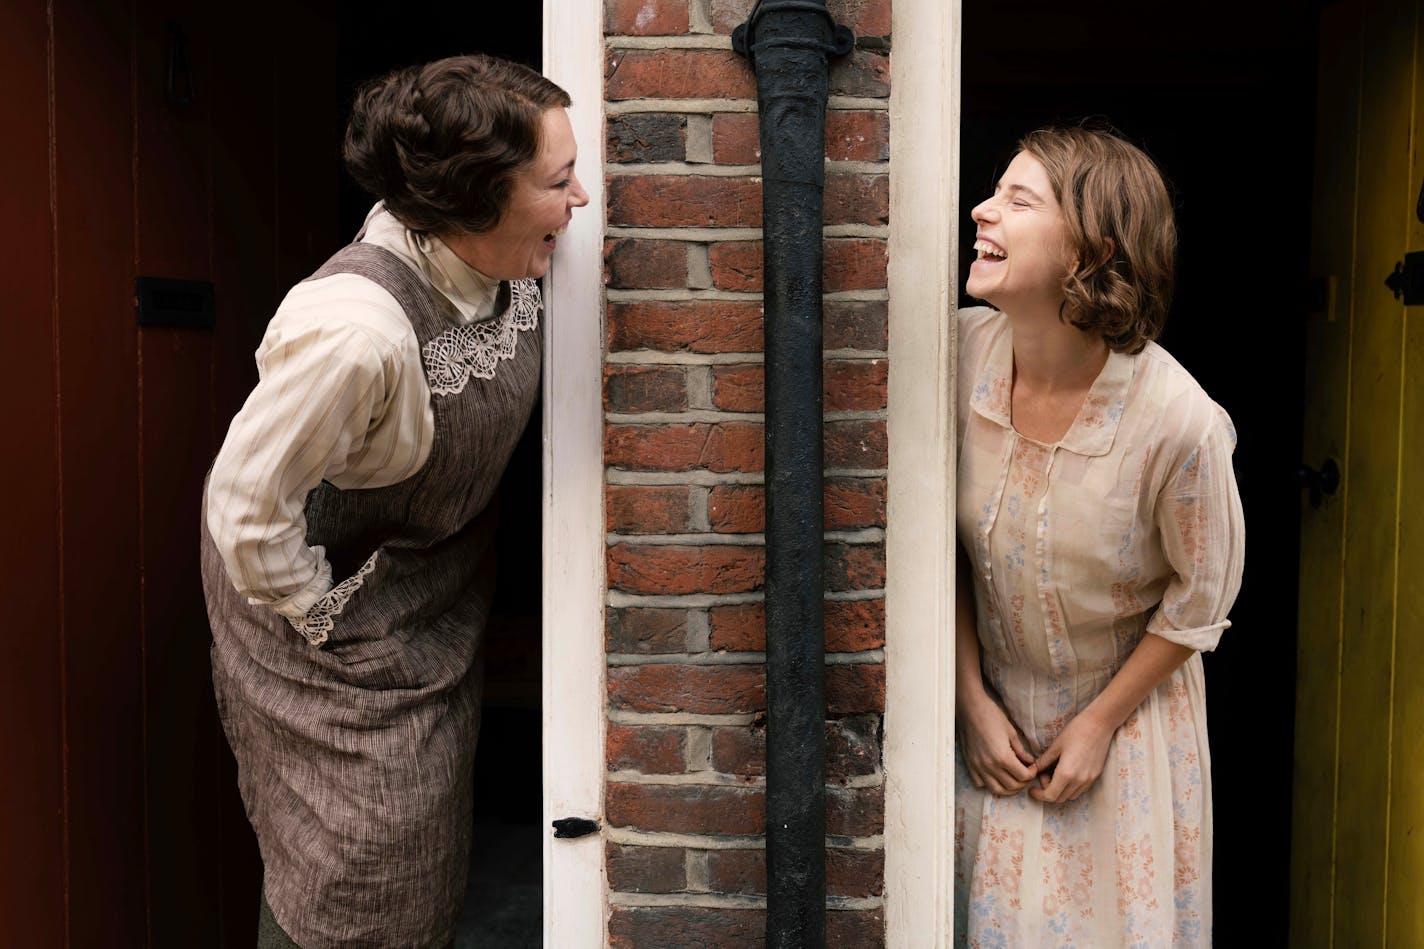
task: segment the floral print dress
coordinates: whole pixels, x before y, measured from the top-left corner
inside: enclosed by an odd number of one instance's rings
[[[959,314],[959,390],[958,537],[972,567],[983,675],[1036,756],[1046,749],[1068,722],[1105,687],[1147,631],[1200,651],[1215,648],[1240,583],[1244,543],[1241,511],[1231,461],[1236,436],[1229,419],[1172,357],[1153,343],[1136,356],[1112,352],[1068,432],[1051,446],[1019,435],[1011,424],[1012,339],[1007,317],[982,306]],[[957,947],[1018,947],[1207,946],[1211,936],[1211,784],[1201,657],[1195,653],[1134,711],[1113,738],[1102,776],[1073,803],[1039,804],[1024,792],[1001,798],[973,786],[961,759],[956,759],[955,938]]]

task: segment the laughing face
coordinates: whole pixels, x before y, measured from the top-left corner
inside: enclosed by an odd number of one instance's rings
[[[462,259],[487,277],[503,280],[543,277],[547,271],[559,238],[569,223],[573,209],[587,204],[589,199],[574,173],[577,149],[569,120],[564,108],[550,108],[542,115],[539,148],[534,159],[516,175],[508,202],[495,228],[484,232],[447,237],[446,242]]]
[[[989,302],[1002,311],[1048,306],[1056,309],[1062,301],[1069,260],[1066,225],[1047,173],[1036,157],[1022,151],[1010,163],[991,197],[974,208],[970,215],[977,225],[975,248],[978,254],[970,269],[966,289],[970,295]]]

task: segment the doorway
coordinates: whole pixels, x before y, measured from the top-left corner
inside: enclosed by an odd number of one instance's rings
[[[499,509],[496,592],[484,636],[485,685],[475,768],[474,824],[466,898],[456,935],[455,949],[532,949],[541,945],[542,892],[541,775],[542,702],[541,697],[541,435],[543,411],[537,404],[503,477],[495,503]],[[542,12],[538,4],[510,4],[495,10],[472,4],[436,5],[414,17],[387,4],[364,1],[337,5],[336,18],[339,127],[344,130],[355,90],[361,83],[396,68],[461,53],[483,52],[541,68]],[[339,186],[340,232],[346,240],[358,233],[372,200],[342,171]]]
[[[966,212],[991,191],[1020,134],[1049,123],[1103,116],[1156,159],[1172,187],[1180,236],[1178,285],[1163,344],[1231,415],[1239,434],[1235,463],[1247,520],[1248,546],[1244,583],[1218,650],[1205,657],[1214,796],[1214,939],[1217,947],[1287,945],[1299,505],[1296,481],[1303,413],[1304,305],[1310,234],[1317,4],[1292,0],[1246,4],[1218,1],[1157,9],[1123,0],[1076,6],[1032,0],[1016,9],[1012,30],[985,4],[964,4],[960,273],[967,272],[975,234]]]

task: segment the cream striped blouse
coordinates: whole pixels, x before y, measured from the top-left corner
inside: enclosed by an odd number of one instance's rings
[[[332,585],[331,569],[321,548],[306,546],[303,510],[307,493],[324,479],[343,490],[393,485],[419,470],[430,454],[434,427],[431,399],[414,331],[393,297],[375,283],[353,274],[336,274],[294,286],[279,306],[256,353],[259,381],[231,425],[209,477],[206,522],[235,587],[253,603],[268,604],[287,617],[301,617]],[[394,252],[437,291],[432,296],[454,326],[491,316],[499,284],[466,265],[439,238],[416,236],[378,203],[368,216],[362,240]]]

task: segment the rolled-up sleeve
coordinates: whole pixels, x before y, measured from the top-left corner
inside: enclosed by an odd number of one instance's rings
[[[1230,625],[1227,615],[1240,588],[1244,558],[1244,525],[1241,504],[1231,460],[1236,435],[1227,415],[1217,408],[1217,416],[1199,443],[1182,459],[1157,500],[1156,515],[1163,552],[1174,573],[1167,586],[1160,605],[1147,624],[1147,631],[1197,651],[1214,650],[1224,629]]]
[[[235,588],[253,602],[268,604],[286,616],[301,616],[331,585],[331,571],[320,547],[308,547],[303,509],[307,494],[320,482],[342,474],[350,458],[360,452],[373,421],[380,418],[399,369],[399,355],[358,326],[334,321],[305,323],[286,329],[273,325],[257,354],[260,381],[231,425],[209,479],[206,523]]]

